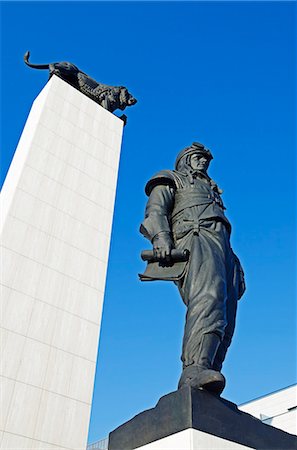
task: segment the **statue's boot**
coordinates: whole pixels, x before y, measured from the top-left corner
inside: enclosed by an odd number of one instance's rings
[[[217,394],[221,394],[225,386],[225,378],[220,372],[212,369],[213,362],[215,358],[217,350],[220,344],[220,340],[219,336],[213,333],[208,333],[203,336],[200,348],[200,353],[197,364],[195,364],[185,367],[179,382],[178,389],[185,385],[191,386],[195,388],[204,389]]]
[[[216,371],[221,371],[223,363],[225,359],[228,348],[230,344],[230,342],[228,342],[228,343],[223,340],[220,345],[216,353],[215,360],[214,358],[213,366],[212,368]]]

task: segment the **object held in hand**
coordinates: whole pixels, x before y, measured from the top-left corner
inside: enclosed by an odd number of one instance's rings
[[[177,262],[183,262],[188,261],[190,252],[186,249],[182,250],[174,249],[172,249],[170,255],[172,263]],[[154,262],[159,262],[158,258],[155,257],[154,252],[153,250],[145,250],[141,252],[141,257],[143,261]]]
[[[186,266],[189,258],[190,253],[188,249],[183,250],[173,249],[172,248],[170,256],[171,256],[170,261],[159,261],[155,256],[153,250],[148,250],[142,251],[141,256],[142,260],[147,261],[147,266],[144,274],[139,274],[140,281],[153,281],[157,280],[172,281],[177,281],[181,279],[184,275]]]

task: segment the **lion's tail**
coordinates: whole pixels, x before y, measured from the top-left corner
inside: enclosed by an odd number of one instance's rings
[[[39,69],[49,69],[49,64],[44,64],[40,65],[34,64],[29,63],[30,52],[28,51],[27,51],[24,56],[24,60],[25,64],[32,68]]]

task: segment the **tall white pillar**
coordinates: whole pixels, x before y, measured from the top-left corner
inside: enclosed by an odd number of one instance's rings
[[[54,75],[35,100],[6,179],[1,196],[2,294],[1,341],[1,408],[0,441],[2,449],[85,449],[87,440],[107,265],[121,143],[123,124],[121,120]]]

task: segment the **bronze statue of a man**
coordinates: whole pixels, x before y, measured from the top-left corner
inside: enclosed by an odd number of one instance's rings
[[[220,195],[222,192],[206,172],[213,157],[211,153],[203,144],[195,142],[190,146],[182,150],[177,157],[174,171],[165,170],[158,173],[149,180],[145,189],[149,198],[146,208],[145,217],[140,229],[141,233],[152,242],[154,266],[148,277],[142,276],[142,280],[149,279],[174,280],[178,287],[183,301],[187,307],[182,354],[183,369],[178,388],[188,385],[197,388],[202,388],[220,394],[225,387],[225,379],[220,371],[234,332],[237,302],[245,291],[244,276],[239,260],[233,252],[230,245],[231,226],[224,212],[225,208]],[[172,255],[187,249],[190,253],[188,262],[174,262]],[[173,268],[178,264],[182,264],[178,272]]]

